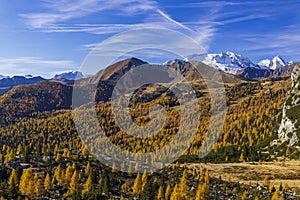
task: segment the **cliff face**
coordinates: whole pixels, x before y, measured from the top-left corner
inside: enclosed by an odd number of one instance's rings
[[[278,132],[278,136],[280,141],[283,142],[288,142],[289,145],[295,145],[299,143],[300,133],[300,64],[295,65],[295,66],[291,75],[292,81],[292,86],[291,90],[287,93],[287,99],[283,106],[282,119]]]

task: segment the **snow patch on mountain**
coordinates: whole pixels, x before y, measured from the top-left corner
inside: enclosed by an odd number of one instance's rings
[[[203,63],[231,74],[236,74],[241,70],[244,68],[250,67],[255,68],[259,68],[259,66],[254,64],[249,58],[245,57],[242,56],[229,51],[225,53],[215,54],[207,54],[207,56],[202,61]]]
[[[246,68],[260,69],[269,70],[275,70],[282,67],[289,65],[293,63],[292,61],[287,63],[280,56],[276,56],[270,60],[270,59],[261,60],[258,64],[253,62],[248,58],[238,54],[233,53],[233,52],[228,51],[224,53],[214,54],[204,54],[198,55],[196,54],[188,56],[185,59],[181,60],[180,59],[170,60],[162,64],[165,65],[172,65],[177,62],[182,63],[180,64],[185,64],[186,62],[193,61],[193,60],[202,62],[207,65],[227,73],[236,75],[239,72]]]
[[[269,68],[275,70],[275,69],[280,68],[287,65],[285,61],[280,57],[279,56],[275,56],[272,60],[272,66]]]
[[[266,60],[262,60],[257,64],[261,67],[271,68],[269,67],[272,65],[272,61],[268,59],[264,59]]]
[[[75,80],[80,79],[84,77],[83,73],[78,71],[72,71],[70,72],[66,72],[59,74],[55,75],[52,79],[56,79],[54,80],[60,79]]]
[[[0,75],[0,80],[7,78],[9,78],[9,76]]]
[[[260,67],[264,67],[268,68],[272,70],[276,70],[277,69],[285,66],[289,64],[292,64],[292,62],[286,63],[280,56],[276,56],[271,60],[268,59],[260,61],[258,64]]]
[[[175,59],[173,60],[169,60],[163,63],[163,65],[168,66],[172,65],[177,62],[184,65],[184,64],[188,61],[179,59]]]
[[[24,77],[27,79],[29,79],[33,78],[33,75],[25,75]]]

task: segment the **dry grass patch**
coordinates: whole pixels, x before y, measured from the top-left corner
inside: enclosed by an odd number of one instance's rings
[[[265,176],[269,177],[271,183],[277,187],[279,187],[280,183],[284,184],[287,183],[289,187],[295,191],[300,193],[300,161],[289,161],[285,163],[285,166],[282,166],[281,163],[275,162],[264,162],[260,164],[256,163],[240,163],[218,164],[192,164],[188,167],[192,168],[196,168],[197,170],[204,169],[208,169],[210,172],[210,176],[217,178],[221,177],[224,180],[232,182],[242,182],[247,184],[251,184],[262,183]]]

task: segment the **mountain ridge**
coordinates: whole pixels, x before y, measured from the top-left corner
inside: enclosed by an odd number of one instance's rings
[[[232,53],[234,52],[227,51],[226,53],[222,52],[218,54],[213,54],[197,55],[197,54],[189,56],[181,60],[179,59],[170,60],[163,63],[163,65],[170,66],[174,63],[178,62],[183,63],[189,62],[194,60],[199,61],[211,67],[219,70],[228,74],[232,74],[244,79],[251,80],[260,80],[268,78],[277,77],[281,77],[290,76],[294,65],[294,61],[287,62],[278,55],[274,56],[271,60],[269,59],[261,60],[256,64],[247,57],[241,56],[243,55]]]
[[[79,79],[84,78],[84,76],[82,72],[78,71],[71,71],[69,72],[65,72],[56,74],[52,79],[56,80],[60,79],[64,79],[72,81]]]
[[[11,88],[15,86],[21,85],[25,85],[32,84],[45,80],[45,79],[39,76],[35,77],[15,76],[11,77],[7,77],[2,79],[0,79],[0,94],[2,94]]]

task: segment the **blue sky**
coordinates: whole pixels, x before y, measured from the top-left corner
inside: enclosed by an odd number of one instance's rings
[[[59,72],[74,70],[78,70],[87,55],[95,45],[116,34],[135,28],[152,27],[172,29],[183,33],[192,38],[210,53],[217,53],[225,51],[232,51],[248,57],[255,62],[267,58],[271,58],[276,55],[280,55],[287,61],[292,60],[299,61],[300,49],[300,1],[296,0],[276,1],[201,1],[181,0],[177,1],[171,0],[160,1],[148,0],[63,0],[59,1],[51,0],[34,0],[27,4],[20,0],[11,0],[9,1],[0,1],[0,16],[1,20],[0,27],[0,74],[7,75],[17,74],[21,75],[30,74],[50,77]],[[148,61],[167,60],[170,56],[157,58],[153,55],[142,57]]]

